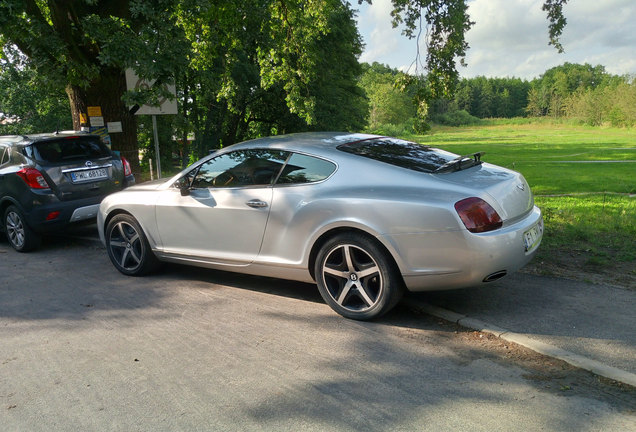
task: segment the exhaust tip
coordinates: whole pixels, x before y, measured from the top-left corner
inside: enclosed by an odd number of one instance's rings
[[[506,276],[507,275],[507,271],[506,270],[502,270],[491,274],[487,276],[483,279],[483,282],[487,283],[489,282],[493,282],[502,278]]]

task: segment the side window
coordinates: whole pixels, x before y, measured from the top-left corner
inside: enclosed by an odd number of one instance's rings
[[[0,146],[0,166],[1,166],[9,162],[9,148]]]
[[[325,179],[331,175],[336,169],[336,164],[325,160],[310,156],[298,154],[293,154],[289,160],[276,184],[295,184],[317,182]]]
[[[196,175],[192,183],[192,187],[197,188],[264,186],[272,184],[287,159],[289,153],[283,151],[259,149],[240,150],[218,156],[202,165]]]

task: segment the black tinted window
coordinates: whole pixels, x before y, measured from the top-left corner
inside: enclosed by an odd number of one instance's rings
[[[288,152],[256,149],[237,151],[221,155],[205,163],[201,166],[192,183],[192,187],[198,188],[207,187],[231,187],[260,186],[272,184],[285,162],[289,154]]]
[[[32,145],[35,158],[40,161],[56,163],[90,159],[98,159],[112,156],[111,150],[97,138],[88,137],[84,138],[83,137],[77,138],[73,138],[36,142]]]
[[[335,170],[337,166],[333,163],[325,160],[310,156],[298,154],[293,154],[289,160],[276,184],[291,184],[317,182],[330,176]]]
[[[387,163],[397,166],[417,171],[429,173],[433,172],[438,168],[457,157],[456,155],[444,151],[419,144],[391,138],[381,138],[377,139],[366,140],[342,145],[338,147],[339,150]]]

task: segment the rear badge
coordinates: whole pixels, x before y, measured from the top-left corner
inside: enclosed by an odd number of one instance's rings
[[[85,165],[90,168],[91,166],[92,168],[93,163],[90,161],[86,161]]]
[[[524,183],[521,183],[517,185],[517,188],[521,190],[521,191],[525,191],[525,187]]]

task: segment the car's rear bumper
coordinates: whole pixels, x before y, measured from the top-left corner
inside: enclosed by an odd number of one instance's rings
[[[394,249],[398,258],[398,263],[407,288],[412,291],[422,291],[451,289],[475,286],[491,282],[512,274],[527,264],[537,252],[538,246],[530,251],[526,251],[523,236],[526,231],[538,224],[542,224],[541,211],[535,206],[532,212],[524,219],[504,228],[486,233],[474,234],[465,230],[457,231],[382,236],[384,241]]]
[[[33,207],[30,212],[25,211],[25,218],[30,227],[37,232],[43,233],[62,228],[72,223],[88,220],[96,218],[100,202],[105,198],[103,196],[65,202],[56,201],[58,202],[42,203]],[[60,213],[54,218],[55,212]],[[46,219],[50,217],[54,217],[51,219]]]

